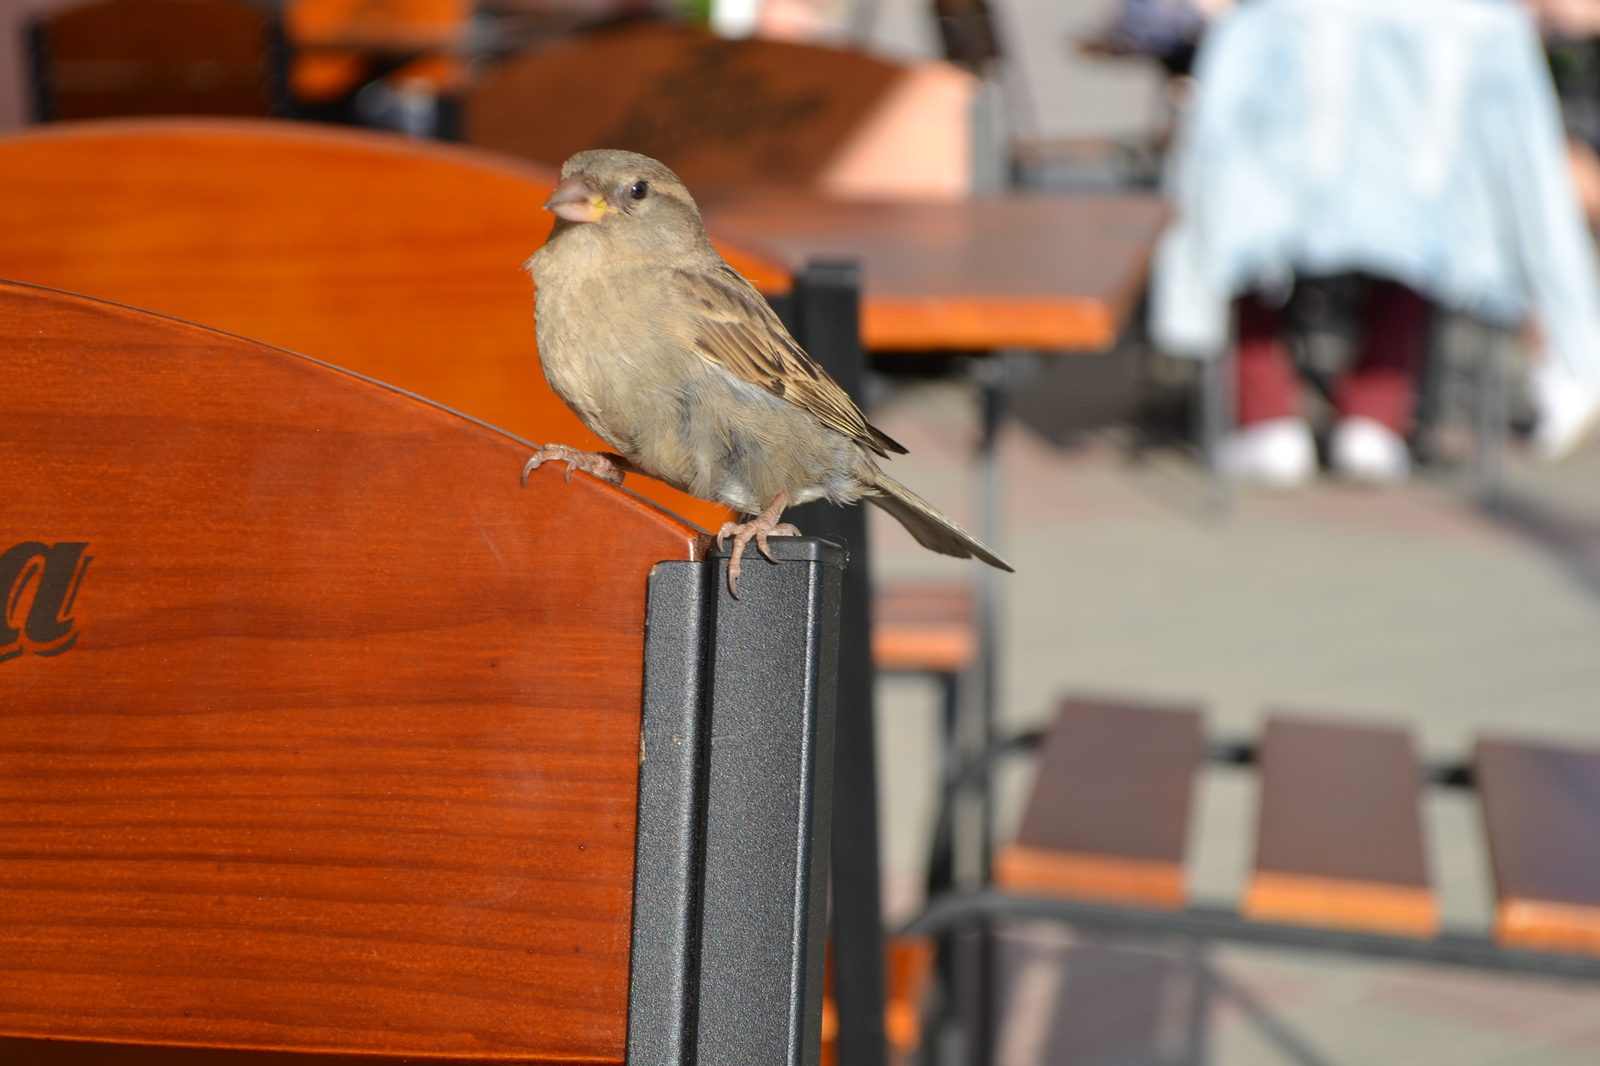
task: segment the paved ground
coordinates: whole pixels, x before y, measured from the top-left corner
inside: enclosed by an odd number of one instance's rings
[[[1001,717],[1012,730],[1043,723],[1066,691],[1200,700],[1215,736],[1251,735],[1269,706],[1408,723],[1430,757],[1463,757],[1478,732],[1491,731],[1600,746],[1600,448],[1590,448],[1553,472],[1512,464],[1510,506],[1501,517],[1477,509],[1458,485],[1422,480],[1400,490],[1368,490],[1328,482],[1289,496],[1246,492],[1226,523],[1205,517],[1203,480],[1191,461],[1172,451],[1133,461],[1105,438],[1063,449],[1015,420],[1004,430],[1006,541],[1000,547],[1019,568],[1007,585]],[[1219,949],[1197,985],[1193,961],[1155,947],[1080,943],[1045,928],[1014,945],[1019,991],[1001,1037],[1005,1064],[1286,1063],[1544,1064],[1600,1062],[1600,988],[1265,950]],[[888,908],[895,917],[914,910],[932,803],[934,692],[915,678],[882,681],[879,706]],[[959,519],[971,519],[972,400],[958,383],[898,385],[878,405],[873,419],[913,452],[894,463],[895,474]],[[1232,904],[1250,861],[1254,785],[1248,773],[1209,773],[1198,806],[1192,887],[1198,900]],[[1491,894],[1473,798],[1459,793],[1429,800],[1434,869],[1448,925],[1486,930]],[[875,512],[874,563],[878,576],[970,576],[972,565],[931,556]],[[1010,827],[1029,784],[1029,767],[1019,766],[1006,781],[1001,823]]]

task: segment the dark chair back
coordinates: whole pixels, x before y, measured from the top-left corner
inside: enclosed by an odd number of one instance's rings
[[[56,12],[34,24],[32,28],[36,119],[42,121],[149,115],[267,115],[273,106],[269,50],[275,25],[267,7],[231,0],[104,0]]]

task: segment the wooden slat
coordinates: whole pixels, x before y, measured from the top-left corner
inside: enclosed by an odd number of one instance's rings
[[[1009,890],[1173,909],[1181,908],[1187,896],[1184,859],[1195,770],[1202,755],[1200,711],[1190,707],[1158,707],[1069,698],[1044,743],[1037,779],[1015,844],[1000,851],[995,864],[995,881]]]
[[[749,246],[766,249],[793,268],[811,257],[853,258],[863,261],[862,339],[870,350],[990,349],[1015,345],[1052,350],[1096,351],[1111,348],[1143,291],[1150,258],[1168,209],[1152,196],[1045,197],[1028,195],[960,203],[845,203],[781,192],[730,194],[706,206],[706,216],[714,230]]]
[[[1428,877],[1420,814],[1421,768],[1408,734],[1402,729],[1274,715],[1267,723],[1261,747],[1261,793],[1255,865],[1243,910],[1251,919],[1427,937],[1438,931],[1438,902]]]
[[[412,397],[249,340],[79,297],[0,282],[0,467],[7,471],[0,551],[87,567],[6,574],[8,658],[0,667],[0,1036],[542,1062],[621,1062],[624,1047],[646,579],[656,561],[697,557],[698,531],[633,494],[549,469],[518,487],[524,444]],[[76,583],[70,596],[44,590],[55,579]]]
[[[974,623],[974,594],[968,582],[907,580],[880,583],[873,592],[872,652],[874,664],[879,670],[924,672],[946,674],[959,673],[970,667],[976,656],[977,641]]]
[[[215,120],[147,120],[74,124],[0,138],[0,276],[126,303],[255,338],[375,377],[542,443],[554,440],[592,449],[603,446],[547,387],[537,361],[531,284],[519,266],[543,243],[554,217],[541,208],[555,181],[550,171],[482,152],[377,134],[292,123]],[[633,474],[627,485],[702,526],[717,528],[729,512]],[[723,243],[729,262],[770,292],[788,291],[787,271]]]
[[[1537,950],[1600,954],[1600,751],[1575,749],[1486,737],[1476,745],[1474,771],[1483,805],[1498,898],[1495,929],[1497,939],[1506,946]]]

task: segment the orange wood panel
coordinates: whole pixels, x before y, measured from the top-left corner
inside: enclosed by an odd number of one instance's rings
[[[375,377],[541,443],[554,440],[592,449],[602,446],[548,388],[537,363],[532,285],[520,266],[543,242],[554,218],[541,206],[554,184],[550,171],[488,153],[379,134],[292,123],[234,120],[130,120],[63,125],[0,138],[0,276],[139,306],[258,339]],[[627,484],[690,520],[716,528],[728,511],[634,474]],[[787,291],[786,269],[723,243],[720,248],[733,264],[768,292]]]
[[[402,393],[250,340],[76,296],[0,282],[0,468],[7,472],[0,545],[5,612],[0,697],[0,1036],[536,1062],[620,1062],[624,1052],[646,579],[656,561],[695,558],[705,543],[696,529],[633,494],[545,468],[519,488],[525,446],[497,431]]]
[[[1143,291],[1150,258],[1169,211],[1156,196],[1057,196],[1021,195],[962,203],[874,203],[829,201],[790,192],[727,193],[706,208],[713,229],[749,247],[766,249],[795,269],[812,257],[855,258],[863,263],[862,338],[871,350],[990,349],[1012,346],[1068,351],[1102,351],[1114,344]]]
[[[877,669],[957,674],[969,667],[976,657],[977,639],[974,624],[974,598],[970,583],[943,581],[898,581],[881,583],[873,593],[872,657]]]
[[[1494,929],[1496,940],[1505,946],[1531,950],[1600,955],[1600,907],[1503,896],[1497,904]]]
[[[1251,877],[1242,911],[1251,920],[1358,930],[1428,939],[1438,933],[1440,924],[1439,903],[1431,888],[1354,879],[1308,876],[1259,869]]]
[[[936,945],[928,938],[897,936],[886,939],[886,1006],[885,1029],[893,1061],[908,1062],[921,1045],[924,1003],[936,958]]]
[[[1014,347],[1053,350],[1102,351],[1114,344],[1121,324],[1109,302],[1091,298],[1018,298],[987,296],[907,297],[877,296],[864,301],[861,326],[863,342],[870,350],[988,349]]]
[[[385,51],[404,52],[443,48],[459,43],[465,34],[473,6],[463,0],[288,0],[283,7],[284,30],[290,42],[298,46],[358,47]]]
[[[931,940],[921,937],[890,936],[886,938],[884,946],[885,1002],[884,1030],[890,1064],[908,1063],[921,1044],[923,1007],[936,956],[936,947]],[[833,947],[830,939],[824,974],[824,998],[822,1010],[822,1029],[821,1066],[835,1066],[838,1062],[838,1010],[834,992]]]
[[[1187,898],[1183,863],[1061,851],[1010,844],[997,853],[994,869],[995,882],[1009,891],[1032,894],[1051,895],[1165,909],[1181,909]]]

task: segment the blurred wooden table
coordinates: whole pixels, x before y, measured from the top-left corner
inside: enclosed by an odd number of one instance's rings
[[[886,203],[825,201],[794,193],[766,193],[713,198],[704,209],[708,224],[718,235],[767,252],[797,268],[810,258],[859,259],[863,265],[862,335],[867,348],[872,351],[1023,348],[1058,351],[1098,351],[1111,348],[1142,294],[1154,244],[1169,215],[1164,202],[1151,195],[1048,196],[1032,194],[958,203]]]

